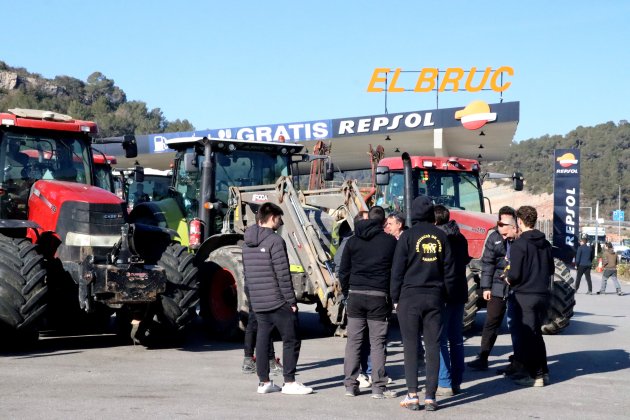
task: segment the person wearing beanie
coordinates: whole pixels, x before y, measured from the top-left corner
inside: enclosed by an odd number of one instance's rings
[[[455,295],[457,283],[454,259],[446,233],[434,225],[434,205],[428,196],[419,196],[412,202],[412,227],[401,234],[394,256],[391,283],[391,297],[397,311],[404,348],[404,366],[406,383],[408,390],[407,396],[400,403],[401,407],[417,411],[420,407],[418,395],[418,335],[424,335],[426,365],[426,387],[424,406],[426,411],[435,411],[438,407],[435,397],[437,392],[440,355],[440,337],[442,329],[441,311],[447,298]]]

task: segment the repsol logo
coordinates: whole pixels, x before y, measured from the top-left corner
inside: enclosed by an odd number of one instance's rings
[[[578,172],[578,170],[576,169],[556,169],[556,173],[559,174],[577,174]]]
[[[566,213],[565,222],[566,229],[565,244],[572,247],[575,245],[575,232],[576,204],[577,204],[576,197],[576,188],[569,188],[571,189],[566,189],[565,208]]]

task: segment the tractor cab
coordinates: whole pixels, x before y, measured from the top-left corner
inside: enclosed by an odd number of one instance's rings
[[[427,195],[437,204],[443,205],[449,208],[479,212],[484,212],[485,210],[479,172],[480,167],[478,162],[470,159],[454,158],[412,156],[411,161],[411,194],[414,198],[420,195]],[[377,204],[391,210],[404,211],[404,202],[405,182],[402,158],[384,158],[379,164],[377,171],[378,180],[377,195]]]
[[[49,116],[39,120],[27,113],[26,115],[20,112],[29,110],[13,110],[11,114],[2,114],[2,129],[0,133],[0,198],[0,219],[27,219],[28,213],[27,208],[29,195],[31,188],[37,180],[50,180],[92,185],[92,160],[89,135],[96,132],[96,124],[86,121],[79,131],[58,131],[45,129],[47,125],[64,121],[65,116],[51,112]],[[74,124],[78,129],[79,125]]]

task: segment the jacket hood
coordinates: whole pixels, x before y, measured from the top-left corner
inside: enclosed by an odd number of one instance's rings
[[[369,240],[379,233],[383,231],[383,227],[378,221],[374,220],[359,220],[355,225],[355,236],[365,240]]]
[[[249,247],[255,247],[259,246],[261,242],[269,236],[275,232],[270,228],[264,228],[256,224],[247,228],[244,234],[244,240],[245,244]]]
[[[538,248],[542,248],[547,246],[548,242],[544,234],[540,231],[535,229],[523,233],[520,237],[525,239],[532,244]]]
[[[418,196],[412,203],[411,217],[413,222],[433,222],[435,219],[434,210],[434,206],[432,200],[427,196]]]
[[[455,220],[450,220],[445,224],[436,226],[445,232],[447,236],[455,236],[459,234],[460,230]]]

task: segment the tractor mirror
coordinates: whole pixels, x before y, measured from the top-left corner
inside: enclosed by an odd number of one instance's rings
[[[197,154],[193,152],[189,152],[184,154],[184,168],[186,172],[192,172],[190,173],[199,172]]]
[[[140,183],[144,181],[144,169],[142,166],[136,165],[134,168],[134,180],[136,183]]]
[[[514,172],[512,177],[513,181],[513,189],[516,191],[522,191],[524,186],[524,178],[521,172]]]
[[[124,135],[123,138],[122,146],[125,151],[125,157],[128,158],[133,158],[137,157],[138,152],[136,140],[134,135]]]
[[[385,166],[378,166],[376,170],[376,184],[379,185],[388,185],[389,183],[390,177],[389,168]]]

